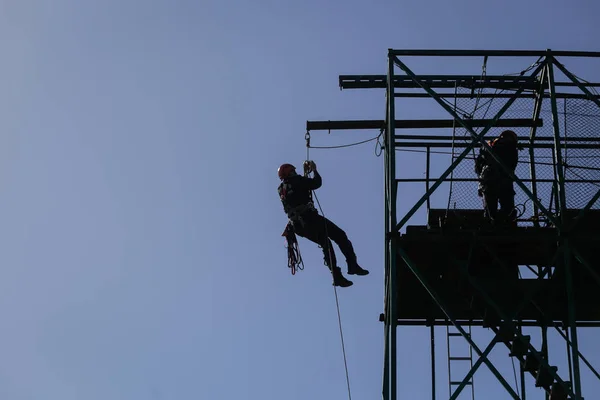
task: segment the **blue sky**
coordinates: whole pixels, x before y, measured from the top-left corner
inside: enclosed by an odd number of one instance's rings
[[[291,277],[281,234],[286,222],[276,193],[278,164],[285,162],[301,163],[305,156],[304,133],[306,120],[384,118],[383,91],[339,92],[338,74],[384,74],[387,48],[488,48],[597,50],[599,5],[592,1],[506,1],[492,6],[478,1],[378,2],[174,1],[4,1],[0,2],[0,136],[0,316],[0,397],[7,400],[270,399],[346,398],[346,390],[334,294],[318,248],[301,239],[299,243],[307,268]],[[353,400],[380,397],[384,332],[378,318],[383,309],[383,163],[370,144],[339,151],[315,151],[311,154],[323,176],[323,187],[318,194],[326,215],[347,231],[362,263],[372,274],[354,279],[354,287],[339,291]],[[401,328],[399,375],[405,398],[428,398],[430,388],[427,329]],[[313,134],[313,145],[337,144],[363,138],[370,133]],[[506,397],[483,371],[478,390],[492,400]],[[593,332],[582,332],[583,353],[600,365]],[[442,333],[440,329],[439,393],[447,393]],[[420,71],[446,73],[444,65],[430,60],[413,66]],[[597,68],[571,67],[589,80],[599,79]],[[511,368],[502,352],[497,358],[510,378]],[[588,398],[600,388],[597,382],[584,386]],[[531,389],[528,398],[537,399],[540,391]],[[413,109],[415,118],[428,110]]]

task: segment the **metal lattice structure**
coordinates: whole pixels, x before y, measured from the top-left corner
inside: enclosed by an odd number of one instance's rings
[[[600,243],[597,227],[600,223],[600,98],[595,89],[600,84],[583,81],[568,70],[560,60],[571,57],[600,58],[600,52],[545,51],[399,50],[389,49],[387,74],[340,76],[341,89],[385,89],[387,96],[385,120],[307,121],[307,130],[364,129],[383,129],[385,174],[385,309],[380,319],[385,325],[384,399],[398,399],[396,332],[399,325],[430,326],[433,344],[433,326],[446,325],[468,342],[473,353],[472,367],[463,380],[452,386],[450,399],[456,399],[483,364],[493,373],[511,398],[524,399],[529,377],[551,399],[582,399],[581,367],[584,363],[599,380],[600,375],[579,350],[578,327],[600,327],[600,257],[593,252]],[[520,219],[515,224],[500,228],[486,223],[472,160],[480,147],[489,148],[487,141],[507,127],[517,132],[521,146],[518,168],[513,175]],[[484,61],[480,75],[417,75],[409,68],[404,57],[475,57]],[[397,106],[417,98],[433,99],[448,115],[449,119],[396,120]],[[504,346],[520,367],[521,391],[515,391],[488,357],[493,348]],[[400,177],[397,167],[397,150],[421,149],[426,177]],[[496,57],[519,59],[534,58],[535,62],[516,74],[487,75],[485,63]],[[548,357],[547,330],[555,330],[564,338],[568,353],[568,370],[558,370]],[[401,212],[398,204],[405,192],[399,185],[422,184],[423,195],[408,209]],[[478,325],[494,333],[494,339],[484,348],[474,342],[469,332]],[[532,327],[540,330],[543,345],[536,347],[523,330]],[[407,225],[421,208],[426,208],[427,223],[419,225]],[[437,207],[433,198],[444,187],[449,189],[444,204]],[[432,392],[435,400],[435,361],[432,351]],[[423,136],[404,132],[418,129],[425,131]],[[447,165],[442,172],[432,171],[439,164]],[[495,158],[505,171],[510,172],[499,159]]]

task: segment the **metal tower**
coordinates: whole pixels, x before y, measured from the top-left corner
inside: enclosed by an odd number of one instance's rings
[[[387,75],[339,76],[341,89],[386,89],[387,106],[384,120],[307,121],[307,131],[346,129],[382,130],[385,171],[385,308],[380,318],[385,327],[385,348],[382,395],[385,400],[403,398],[397,380],[397,326],[430,326],[432,349],[432,398],[443,398],[435,389],[434,326],[448,326],[448,341],[457,336],[469,343],[471,355],[451,356],[447,362],[469,361],[470,372],[450,384],[451,399],[455,399],[473,380],[474,373],[484,364],[506,389],[507,398],[525,399],[527,392],[543,391],[549,399],[583,399],[581,368],[589,368],[599,380],[600,375],[583,355],[578,342],[578,327],[600,327],[600,257],[593,247],[600,247],[600,189],[600,97],[595,89],[600,83],[588,83],[570,72],[561,62],[572,57],[600,60],[600,52],[556,51],[388,50]],[[490,225],[484,217],[481,199],[478,195],[474,164],[477,148],[490,148],[487,140],[495,138],[506,127],[517,132],[521,146],[518,168],[513,176],[519,213],[517,223],[501,227]],[[420,58],[437,62],[446,58],[475,59],[483,69],[476,75],[418,75],[408,65],[407,58]],[[449,119],[396,119],[404,106],[420,98],[431,100],[449,115]],[[513,388],[489,358],[491,350],[501,346],[520,366],[520,388]],[[401,150],[421,151],[425,175],[406,177],[397,170],[398,155]],[[556,330],[564,340],[568,361],[567,368],[557,369],[549,355],[547,333]],[[487,66],[500,57],[515,62],[523,61],[524,69],[513,74],[487,75]],[[491,342],[484,347],[472,340],[471,327],[494,333]],[[421,185],[422,196],[407,207],[407,185]],[[417,226],[407,224],[420,211],[426,215],[427,222]],[[531,335],[539,332],[541,345],[535,345]],[[405,133],[418,129],[425,131],[420,135]],[[510,173],[497,157],[493,158]]]

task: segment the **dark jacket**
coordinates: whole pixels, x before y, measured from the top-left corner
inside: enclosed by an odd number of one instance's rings
[[[512,180],[509,175],[505,173],[502,167],[498,165],[486,148],[482,147],[475,161],[475,170],[479,179],[479,195],[488,190],[510,190],[514,192],[512,188]],[[518,150],[516,144],[508,140],[498,139],[490,143],[493,153],[498,157],[511,172],[514,172],[518,163]]]
[[[300,175],[293,176],[282,181],[278,188],[279,196],[285,212],[290,218],[297,212],[312,211],[316,212],[312,203],[311,191],[319,188],[322,184],[322,179],[318,172],[314,170],[314,178],[307,177]]]

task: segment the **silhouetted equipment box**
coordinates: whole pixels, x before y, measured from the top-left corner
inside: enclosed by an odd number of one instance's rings
[[[475,229],[489,225],[484,215],[484,211],[480,209],[475,210],[469,209],[430,209],[428,215],[427,226],[431,229],[439,228],[458,229]]]
[[[554,227],[519,227],[515,226],[496,228],[487,223],[482,210],[457,210],[431,209],[426,226],[408,226],[405,233],[398,238],[398,247],[407,254],[413,265],[423,276],[441,298],[454,318],[465,320],[477,320],[490,309],[476,285],[508,314],[519,310],[516,319],[535,322],[550,321],[562,323],[568,318],[565,268],[552,268],[552,276],[541,280],[534,278],[522,279],[520,273],[528,266],[535,271],[565,264],[565,253],[559,250],[559,231]],[[600,276],[600,210],[589,210],[569,234],[568,258],[573,272],[576,320],[581,323],[600,323],[600,284],[579,260],[583,258],[595,273]],[[447,318],[411,270],[399,252],[397,256],[398,278],[397,307],[399,320],[442,320]],[[567,210],[567,219],[572,222],[581,210]],[[521,308],[521,303],[527,299],[531,299]],[[466,274],[461,273],[461,266],[465,268]]]

